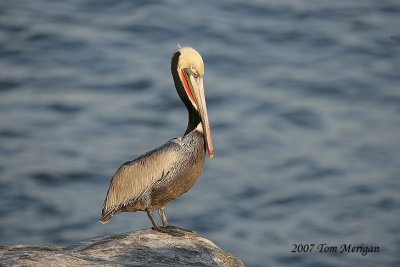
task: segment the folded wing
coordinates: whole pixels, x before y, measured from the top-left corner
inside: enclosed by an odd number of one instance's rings
[[[122,208],[128,204],[134,203],[139,199],[158,181],[165,177],[174,167],[178,158],[178,154],[179,144],[173,139],[164,145],[156,149],[142,155],[138,158],[132,161],[124,163],[116,172],[113,177],[105,200],[100,221],[104,223],[108,222],[109,219]]]

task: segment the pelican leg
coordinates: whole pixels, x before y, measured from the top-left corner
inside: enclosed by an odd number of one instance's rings
[[[151,210],[147,208],[146,211],[149,218],[153,225],[152,229],[162,233],[169,234],[169,235],[179,237],[184,236],[184,232],[179,231],[180,229],[176,227],[172,226],[169,225],[166,216],[165,211],[165,207],[159,209],[159,213],[162,220],[163,225],[164,226],[160,227],[155,219]]]
[[[159,229],[159,226],[152,213],[152,211],[150,211],[147,207],[146,211],[149,218],[152,223],[154,229],[159,231],[160,227]]]
[[[165,211],[165,207],[163,207],[158,210],[163,224],[163,228],[164,227],[170,226],[169,225],[166,215]]]

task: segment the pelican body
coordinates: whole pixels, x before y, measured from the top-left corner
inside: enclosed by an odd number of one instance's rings
[[[187,129],[182,137],[172,139],[160,147],[143,154],[136,159],[125,163],[116,171],[112,178],[104,204],[100,221],[106,224],[113,215],[124,212],[146,211],[155,230],[162,230],[153,216],[153,211],[158,210],[164,227],[169,226],[165,211],[166,205],[189,190],[196,182],[204,169],[206,149],[210,158],[214,157],[213,146],[208,117],[203,84],[204,70],[204,63],[199,53],[191,47],[183,47],[174,53],[171,62],[171,70],[177,92],[187,109],[189,114]]]

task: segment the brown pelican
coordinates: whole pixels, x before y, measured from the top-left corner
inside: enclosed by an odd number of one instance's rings
[[[153,216],[153,211],[158,210],[164,228],[169,226],[165,212],[166,205],[189,190],[201,175],[205,162],[205,150],[207,150],[209,157],[213,157],[213,145],[208,118],[203,84],[204,64],[201,55],[191,47],[183,47],[174,53],[171,62],[171,70],[177,92],[187,108],[189,115],[188,125],[183,137],[172,139],[162,146],[143,154],[136,159],[125,163],[118,169],[112,178],[104,204],[100,221],[105,224],[117,213],[123,212],[146,211],[155,230],[162,231]]]

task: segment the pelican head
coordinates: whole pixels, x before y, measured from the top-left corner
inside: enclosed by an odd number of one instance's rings
[[[214,157],[213,145],[206,104],[203,81],[204,73],[204,64],[201,55],[194,49],[190,47],[181,47],[174,55],[172,59],[171,68],[177,91],[180,97],[185,104],[189,112],[189,123],[187,131],[192,130],[191,127],[195,127],[200,123],[205,138],[206,148],[210,158]]]

